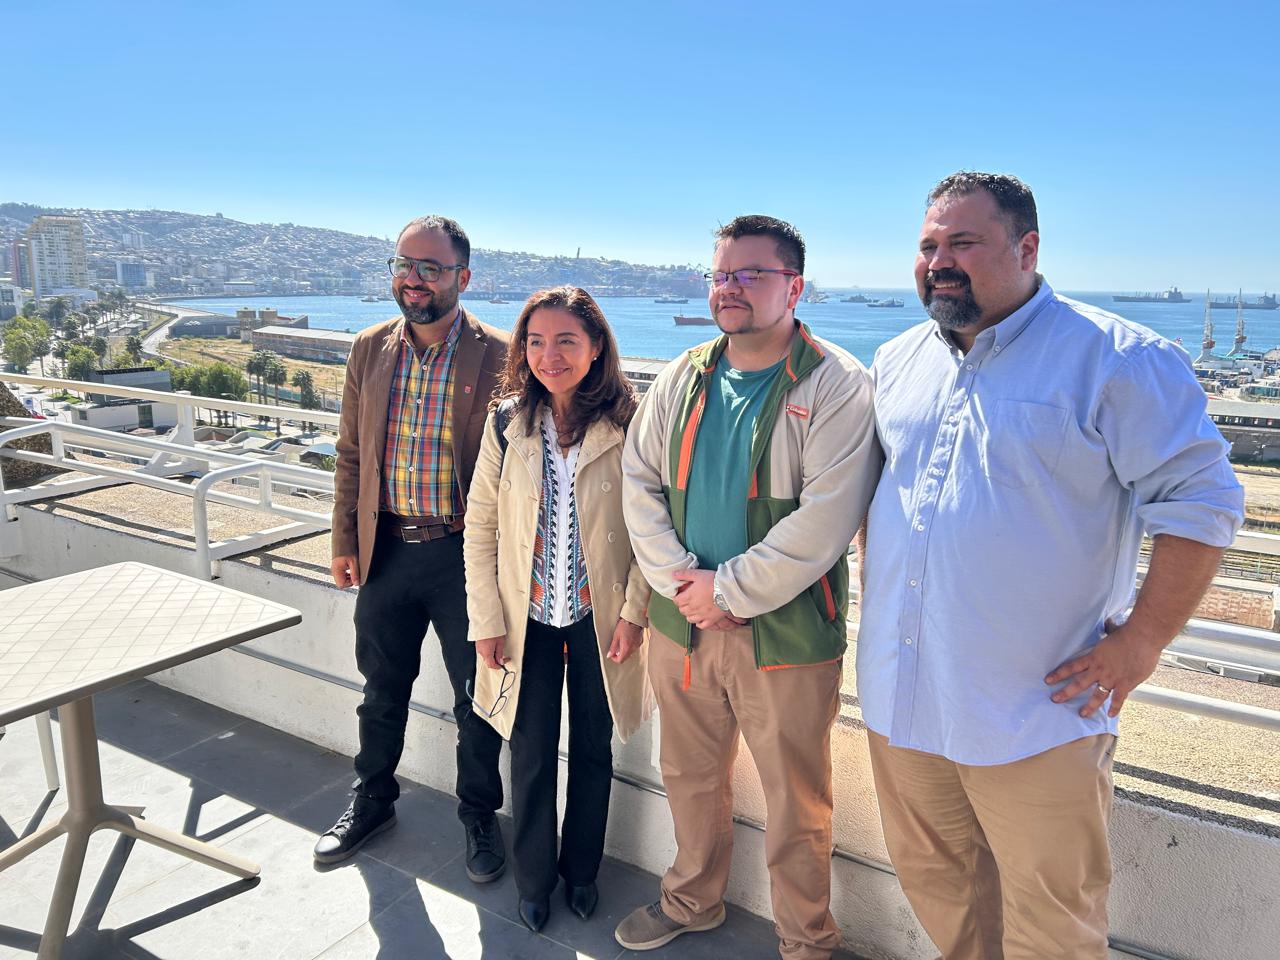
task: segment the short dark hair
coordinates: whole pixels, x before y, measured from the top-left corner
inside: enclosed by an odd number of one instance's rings
[[[931,206],[939,201],[971,194],[980,190],[986,191],[993,199],[1005,219],[1012,239],[1018,242],[1027,232],[1038,231],[1037,209],[1032,191],[1026,184],[1012,175],[973,171],[958,171],[940,181],[929,193],[927,206]]]
[[[398,239],[411,229],[438,230],[446,234],[450,239],[457,262],[468,267],[471,248],[468,236],[459,224],[453,219],[437,215],[426,215],[411,220],[400,232]]]
[[[773,238],[777,247],[777,253],[786,268],[794,270],[803,275],[805,263],[805,244],[798,230],[790,223],[765,215],[743,215],[735,218],[718,229],[715,235],[717,244],[723,240],[755,236],[767,236]]]

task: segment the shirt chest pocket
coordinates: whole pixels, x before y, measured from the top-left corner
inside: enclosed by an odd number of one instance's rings
[[[1061,457],[1067,430],[1069,411],[1060,407],[1025,401],[1002,399],[996,402],[985,425],[985,430],[980,439],[987,472],[992,481],[1006,488],[1026,488],[1040,485],[1053,478]]]

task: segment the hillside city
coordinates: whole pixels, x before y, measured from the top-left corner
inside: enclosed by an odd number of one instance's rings
[[[250,224],[215,215],[153,210],[104,210],[48,208],[26,203],[0,202],[0,273],[21,288],[24,237],[37,217],[74,217],[82,223],[88,287],[119,287],[146,295],[297,294],[381,294],[386,292],[386,258],[394,252],[394,240],[293,224]],[[597,296],[705,295],[701,265],[642,265],[602,258],[555,256],[472,248],[473,293],[523,295],[538,287],[566,283],[582,286]]]

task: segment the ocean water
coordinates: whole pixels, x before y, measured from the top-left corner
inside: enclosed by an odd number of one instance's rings
[[[898,297],[906,304],[901,309],[880,309],[838,301],[851,291],[830,291],[830,300],[820,304],[801,304],[796,315],[811,326],[817,334],[840,345],[868,365],[879,345],[927,317],[914,290],[865,289],[859,291],[874,298]],[[656,304],[649,298],[604,297],[598,300],[617,336],[623,356],[670,358],[716,334],[715,327],[675,327],[673,314],[710,316],[706,302],[694,300],[682,305]],[[311,328],[357,331],[398,313],[393,301],[364,302],[358,297],[309,296],[217,298],[179,301],[185,306],[233,316],[236,307],[275,308],[285,316],[308,314]],[[1179,339],[1194,357],[1200,350],[1205,302],[1202,294],[1186,304],[1140,303],[1113,303],[1111,292],[1059,292],[1144,325],[1171,339]],[[1280,311],[1245,311],[1247,348],[1263,350],[1280,345]],[[465,300],[464,306],[486,323],[508,330],[514,325],[522,303],[491,304],[483,300]],[[1228,351],[1236,328],[1234,310],[1213,310],[1217,352]]]

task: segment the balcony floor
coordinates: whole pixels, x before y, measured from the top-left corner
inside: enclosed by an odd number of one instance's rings
[[[486,960],[597,960],[634,955],[613,941],[613,927],[629,910],[656,897],[657,877],[607,859],[600,878],[601,901],[595,916],[585,924],[568,912],[557,889],[550,922],[540,936],[519,924],[511,872],[491,886],[475,886],[465,877],[462,834],[449,796],[409,783],[397,806],[399,824],[342,865],[319,869],[310,856],[316,838],[344,808],[352,773],[349,759],[144,680],[95,698],[104,790],[108,803],[145,804],[147,818],[249,857],[262,864],[262,877],[247,882],[105,830],[93,836],[63,960],[216,960],[221,959],[342,960],[346,958]],[[47,793],[33,721],[12,724],[0,743],[0,849],[55,818],[62,812],[62,791]],[[35,953],[62,846],[56,841],[0,875],[0,958],[31,958]],[[773,925],[731,906],[727,923],[717,931],[682,938],[657,956],[751,960],[777,957]],[[510,846],[510,822],[503,823]]]

